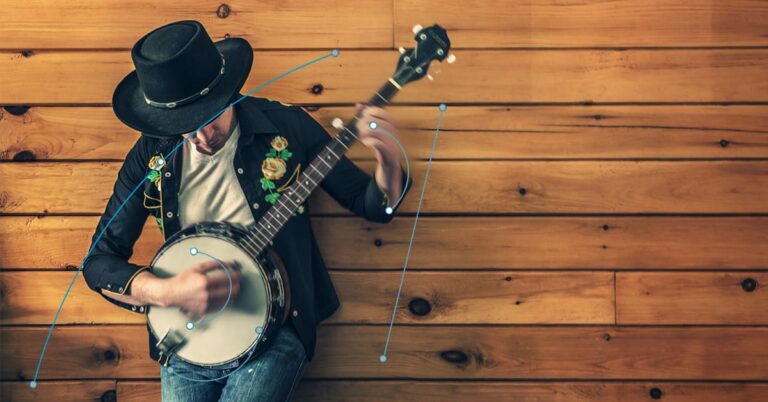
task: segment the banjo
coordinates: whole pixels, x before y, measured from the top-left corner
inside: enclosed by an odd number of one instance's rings
[[[244,229],[224,222],[202,222],[191,225],[177,232],[162,245],[150,264],[151,271],[160,278],[176,276],[189,267],[211,258],[219,263],[224,274],[229,276],[228,269],[216,256],[222,256],[240,271],[240,291],[221,308],[201,318],[192,318],[176,307],[149,306],[147,314],[148,326],[158,341],[157,346],[161,355],[167,359],[174,355],[186,362],[208,367],[229,363],[246,356],[254,356],[264,351],[280,326],[286,321],[291,304],[290,287],[285,267],[273,247],[272,239],[302,203],[330,171],[357,138],[355,124],[343,124],[339,119],[333,124],[339,131],[296,180],[256,223]],[[406,84],[424,77],[432,60],[454,62],[455,56],[449,54],[450,42],[444,29],[436,24],[430,27],[413,26],[417,47],[408,50],[401,48],[396,71],[368,101],[369,105],[383,107]],[[211,274],[222,274],[217,270]]]

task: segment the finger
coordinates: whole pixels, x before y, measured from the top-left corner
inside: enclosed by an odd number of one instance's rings
[[[220,268],[221,267],[217,261],[213,260],[206,260],[190,268],[192,270],[196,272],[203,273],[211,270],[216,268]]]

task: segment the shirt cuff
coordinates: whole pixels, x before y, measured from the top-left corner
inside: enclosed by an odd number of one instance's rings
[[[388,196],[380,186],[376,180],[375,172],[373,173],[366,189],[366,209],[368,220],[377,222],[386,223],[392,220],[397,210],[402,202],[395,206],[391,205],[399,200],[390,200]],[[412,186],[413,182],[412,176],[407,176],[405,171],[401,166],[401,173],[405,187],[402,192],[402,196],[398,199],[403,199]],[[386,211],[388,206],[392,207],[392,211],[389,215]]]

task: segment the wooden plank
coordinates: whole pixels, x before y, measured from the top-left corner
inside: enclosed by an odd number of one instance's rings
[[[764,272],[691,272],[681,273],[659,272],[617,272],[616,285],[617,322],[621,324],[739,324],[762,325],[768,324],[768,294],[759,288],[768,282],[768,274]]]
[[[401,292],[396,322],[401,323],[444,324],[614,324],[613,272],[410,272]],[[51,322],[74,276],[74,272],[36,272],[0,272],[0,324],[47,324]],[[401,277],[400,272],[343,272],[333,271],[331,276],[342,303],[340,310],[329,319],[328,323],[366,323],[389,324]],[[84,280],[78,277],[58,319],[59,324],[122,323],[145,323],[144,314],[138,314],[116,307],[88,288]]]
[[[307,379],[323,378],[362,379],[366,378],[501,379],[570,379],[738,380],[766,381],[768,377],[768,349],[763,347],[768,331],[767,327],[662,327],[658,328],[572,327],[543,327],[397,326],[389,343],[387,364],[379,363],[389,326],[320,325],[317,352],[305,375]],[[58,327],[52,337],[40,374],[41,379],[90,378],[94,379],[131,378],[158,378],[158,364],[148,357],[146,326],[92,326]],[[1,327],[0,335],[5,346],[0,352],[4,364],[0,369],[0,378],[22,380],[32,377],[48,327]]]
[[[523,400],[527,402],[646,402],[652,390],[659,390],[664,399],[671,398],[677,402],[752,402],[762,397],[768,390],[768,384],[758,383],[693,382],[689,383],[663,382],[601,382],[589,381],[569,382],[565,381],[545,382],[518,381],[512,382],[495,381],[491,382],[457,381],[400,381],[395,380],[373,381],[364,380],[348,381],[333,381],[312,380],[301,382],[296,390],[293,401],[320,402],[380,402],[385,395],[387,401],[400,402],[412,401],[477,402],[494,402],[512,400]],[[160,381],[118,381],[117,386],[119,402],[141,402],[160,399]]]
[[[764,269],[768,263],[768,221],[765,217],[434,217],[420,217],[407,269],[466,269],[489,268],[514,269],[741,269]],[[97,221],[97,217],[5,217],[0,218],[0,268],[62,268],[68,265],[79,266],[89,246]],[[328,268],[379,268],[402,269],[413,225],[413,218],[397,217],[388,224],[369,223],[357,217],[343,218],[327,218],[313,217],[313,230]],[[150,223],[136,247],[133,262],[147,264],[161,244],[159,233],[154,223]]]
[[[77,381],[47,382],[39,382],[36,389],[30,389],[28,381],[22,382],[6,382],[0,383],[0,399],[7,402],[24,401],[37,401],[41,402],[56,401],[79,402],[108,401],[116,401],[117,391],[115,381],[103,380],[96,381],[81,380]],[[151,387],[157,389],[158,393],[155,399],[159,401],[159,382],[147,384]]]
[[[454,47],[480,47],[484,48],[523,47],[623,47],[641,46],[660,47],[685,46],[763,46],[768,44],[768,7],[765,3],[745,0],[714,2],[703,0],[619,0],[608,3],[599,1],[576,2],[544,1],[509,2],[494,0],[473,1],[471,8],[460,0],[438,1],[410,0],[395,0],[395,46],[409,46],[413,38],[411,27],[416,23],[427,25],[435,21],[447,29]]]
[[[666,105],[665,106],[455,106],[443,115],[437,146],[433,159],[503,159],[562,158],[576,159],[707,158],[767,158],[768,151],[768,106],[739,105],[735,106],[705,106]],[[140,135],[120,122],[109,107],[30,107],[24,114],[14,115],[0,107],[0,160],[93,160],[106,159],[121,160]],[[399,139],[411,160],[428,159],[436,130],[438,110],[432,106],[392,106],[390,111],[400,129]],[[309,112],[333,135],[337,132],[329,125],[335,116],[346,120],[352,117],[352,108],[332,106]],[[353,160],[374,158],[371,150],[356,141],[347,154]]]
[[[768,100],[768,49],[587,50],[543,50],[503,51],[466,49],[456,51],[457,63],[441,67],[442,73],[432,81],[425,79],[410,84],[396,100],[400,102],[438,103],[583,102],[756,102]],[[42,51],[28,53],[0,52],[0,89],[0,104],[53,104],[110,103],[115,86],[133,67],[129,53],[125,51]],[[393,72],[399,52],[383,50],[345,50],[336,58],[327,59],[282,78],[259,91],[257,95],[294,103],[350,103],[367,99]],[[317,58],[329,55],[329,51],[256,51],[251,74],[241,92],[248,93],[273,78]],[[51,89],[50,82],[56,82],[56,90]]]
[[[112,0],[95,3],[85,0],[62,2],[46,0],[32,0],[0,10],[0,21],[14,22],[0,24],[1,48],[6,49],[88,49],[92,48],[129,49],[143,35],[175,20],[192,18],[201,22],[214,41],[223,40],[225,35],[246,38],[254,48],[309,48],[392,47],[392,0],[363,0],[355,3],[333,2],[333,13],[328,13],[329,3],[306,0],[267,1],[251,2],[229,1],[225,3],[188,0],[170,3],[145,0]]]
[[[435,161],[432,165],[422,207],[422,213],[718,213],[768,213],[768,161],[481,161]],[[0,193],[0,212],[20,214],[73,213],[102,213],[113,188],[121,162],[33,162],[33,163],[0,163],[0,182],[7,183]],[[315,214],[351,214],[321,189],[310,196],[310,211]],[[415,213],[419,204],[418,191],[412,191],[402,202],[398,213]],[[410,162],[410,171],[416,187],[420,187],[426,170],[426,162]],[[373,175],[376,161],[357,161],[358,167]],[[250,172],[259,176],[262,172]]]

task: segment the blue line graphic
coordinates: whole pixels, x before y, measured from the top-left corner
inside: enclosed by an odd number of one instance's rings
[[[37,382],[43,359],[57,321],[66,300],[75,282],[78,275],[83,268],[83,265],[92,252],[94,248],[114,219],[123,208],[128,201],[144,183],[144,181],[148,179],[151,172],[158,169],[150,169],[147,174],[135,187],[121,204],[98,235],[77,270],[64,295],[55,315],[47,335],[38,361],[33,379],[29,385],[31,389],[37,388]],[[329,57],[337,57],[340,53],[338,49],[333,49],[331,53],[317,58],[285,72],[257,87],[244,95],[239,99],[217,113],[203,124],[196,130],[173,148],[171,152],[166,156],[166,159],[172,156],[186,141],[195,136],[197,132],[214,120],[225,111],[251,94],[288,75],[303,68]],[[165,163],[161,160],[157,164],[161,166]]]
[[[429,156],[426,169],[425,176],[422,186],[421,193],[417,208],[412,231],[399,286],[389,326],[388,333],[383,353],[379,357],[380,364],[388,361],[387,353],[388,347],[390,341],[400,296],[404,281],[407,267],[411,252],[419,215],[429,175],[432,160],[438,137],[443,114],[447,107],[445,104],[439,104],[439,116],[431,150]]]
[[[403,185],[403,191],[397,201],[391,206],[387,206],[386,211],[387,214],[392,214],[394,209],[401,201],[405,195],[404,191],[407,186],[410,175],[410,169],[409,160],[406,152],[404,148],[397,138],[390,132],[382,127],[379,127],[375,121],[371,121],[368,126],[372,129],[376,129],[381,130],[395,140],[398,145],[405,160],[406,164],[406,181]]]

